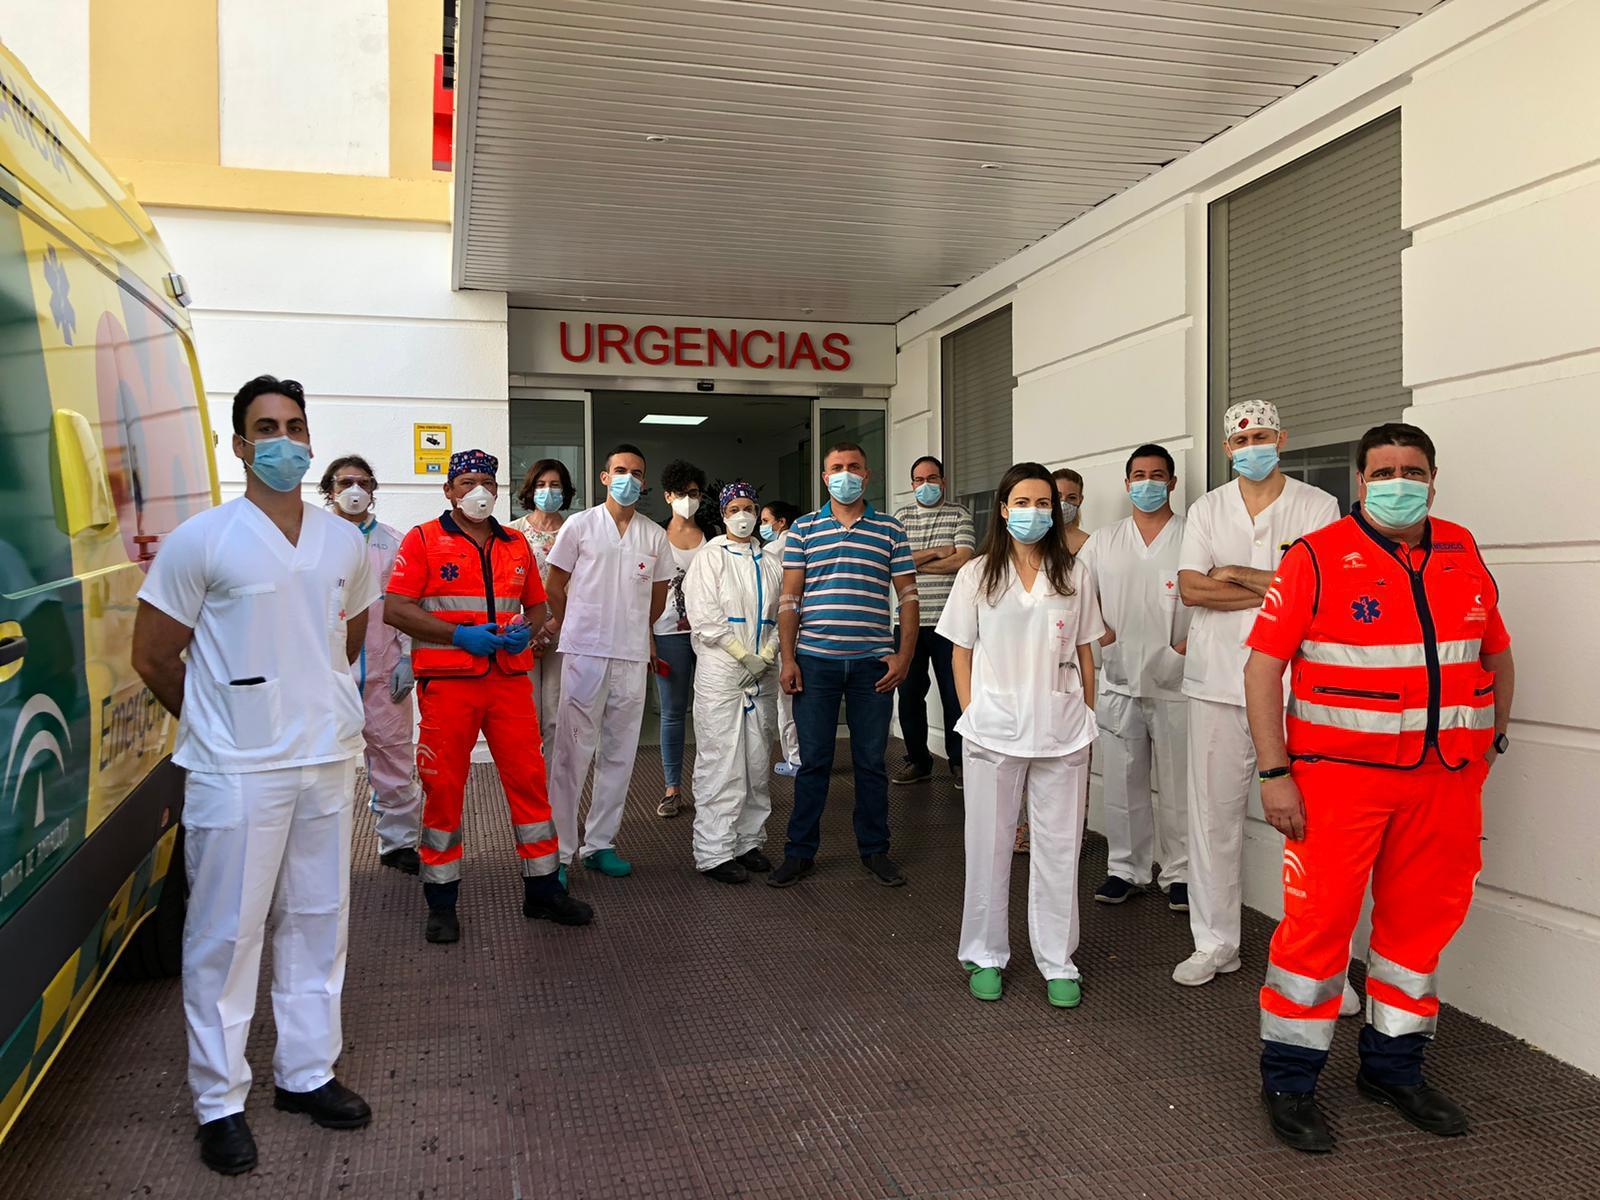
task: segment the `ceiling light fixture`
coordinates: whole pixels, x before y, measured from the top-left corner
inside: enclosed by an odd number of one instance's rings
[[[641,419],[639,423],[643,425],[699,426],[709,418],[705,415],[663,414],[648,414]]]
[[[647,143],[656,144],[663,144],[669,142],[670,138],[666,135],[656,134],[648,134],[643,138]]]

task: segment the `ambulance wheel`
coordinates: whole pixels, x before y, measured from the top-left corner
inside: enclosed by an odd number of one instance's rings
[[[120,977],[129,982],[176,977],[181,973],[183,931],[188,895],[188,886],[184,863],[184,829],[179,825],[168,871],[156,909],[135,932],[118,965]]]

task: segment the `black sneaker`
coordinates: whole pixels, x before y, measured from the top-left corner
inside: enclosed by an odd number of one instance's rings
[[[909,762],[891,776],[891,781],[896,784],[912,784],[928,780],[932,774],[932,764],[919,764]]]
[[[274,1107],[281,1111],[306,1114],[318,1125],[332,1129],[353,1129],[365,1127],[371,1120],[371,1110],[367,1103],[355,1092],[333,1078],[317,1088],[306,1092],[292,1092],[279,1087],[275,1089]]]
[[[1115,875],[1108,877],[1092,897],[1097,902],[1110,905],[1120,905],[1139,890],[1130,882]]]
[[[772,870],[772,863],[759,848],[753,848],[738,857],[737,861],[751,873],[766,873]]]
[[[1186,883],[1174,883],[1168,888],[1167,899],[1169,909],[1176,912],[1188,912],[1190,907]]]
[[[956,791],[960,792],[964,790],[964,772],[962,768],[958,767],[952,771],[953,780],[953,784]]]
[[[420,868],[420,859],[418,851],[411,847],[401,847],[380,855],[380,863],[385,867],[398,870],[407,875],[418,875]]]
[[[895,887],[904,886],[907,882],[906,878],[884,852],[861,858],[863,866],[878,882],[886,886]]]
[[[200,1153],[203,1163],[215,1172],[230,1176],[252,1171],[257,1165],[257,1148],[243,1113],[235,1113],[200,1125],[197,1131]]]
[[[787,856],[767,880],[768,885],[777,888],[786,888],[795,885],[811,873],[814,868],[814,860]]]
[[[706,877],[715,881],[727,884],[742,884],[748,881],[749,871],[736,859],[730,859],[710,869],[700,872]]]
[[[567,926],[584,926],[591,922],[594,916],[592,906],[573,897],[563,888],[558,886],[551,888],[526,887],[522,914],[529,919],[543,919]],[[548,880],[554,881],[556,876],[547,876]]]
[[[460,928],[455,909],[436,909],[429,911],[425,929],[425,937],[428,942],[438,944],[449,944],[457,942],[460,936]]]

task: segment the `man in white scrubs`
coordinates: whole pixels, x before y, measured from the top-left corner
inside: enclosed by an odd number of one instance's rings
[[[300,487],[311,457],[303,391],[298,383],[262,376],[246,384],[234,398],[232,449],[247,467],[245,495],[184,522],[163,540],[140,596],[131,661],[158,700],[180,719],[173,761],[188,771],[182,820],[190,895],[183,944],[183,997],[201,1158],[218,1173],[239,1174],[256,1166],[256,1147],[242,1112],[252,1078],[245,1057],[268,910],[275,919],[272,996],[278,1036],[274,1060],[275,1106],[337,1129],[364,1127],[372,1116],[365,1101],[333,1077],[342,1045],[340,1002],[345,971],[354,777],[363,746],[364,709],[350,666],[364,643],[368,609],[380,596],[362,535],[354,525],[301,499]]]
[[[560,640],[563,658],[561,681],[562,709],[550,796],[564,866],[577,855],[585,865],[613,877],[627,877],[633,868],[613,848],[638,748],[650,661],[654,658],[650,628],[665,609],[668,585],[676,570],[665,530],[636,512],[646,473],[646,459],[636,447],[624,444],[611,451],[599,479],[606,496],[604,503],[565,520],[549,555],[548,601],[552,616],[545,633]],[[578,831],[578,804],[591,764],[595,765],[591,802],[581,849]]]
[[[1186,793],[1186,710],[1181,688],[1190,612],[1178,599],[1177,570],[1185,523],[1172,509],[1171,496],[1176,484],[1175,462],[1166,448],[1148,443],[1134,450],[1125,467],[1125,483],[1133,508],[1132,515],[1092,535],[1080,556],[1095,578],[1110,643],[1104,645],[1096,716],[1100,728],[1105,822],[1109,849],[1107,878],[1093,898],[1103,904],[1120,904],[1150,882],[1155,863],[1160,865],[1159,883],[1173,911],[1188,911],[1188,851]],[[1152,758],[1159,791],[1152,794]]]
[[[1204,495],[1188,512],[1179,558],[1178,585],[1184,604],[1195,609],[1185,659],[1183,693],[1188,697],[1189,769],[1190,924],[1196,950],[1173,973],[1175,983],[1198,986],[1239,968],[1243,844],[1247,806],[1257,762],[1246,718],[1243,669],[1250,652],[1245,641],[1283,554],[1295,540],[1340,518],[1337,501],[1331,494],[1284,475],[1277,464],[1285,440],[1276,406],[1264,400],[1233,404],[1224,415],[1222,432],[1237,478]]]

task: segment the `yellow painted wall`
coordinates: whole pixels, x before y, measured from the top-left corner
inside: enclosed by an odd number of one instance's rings
[[[220,165],[219,133],[218,28],[216,0],[90,0],[91,124],[95,148],[145,205],[449,223],[451,202],[449,174],[432,170],[432,106],[434,59],[442,44],[442,7],[434,0],[388,0],[390,61],[390,175],[386,178],[243,169]]]

